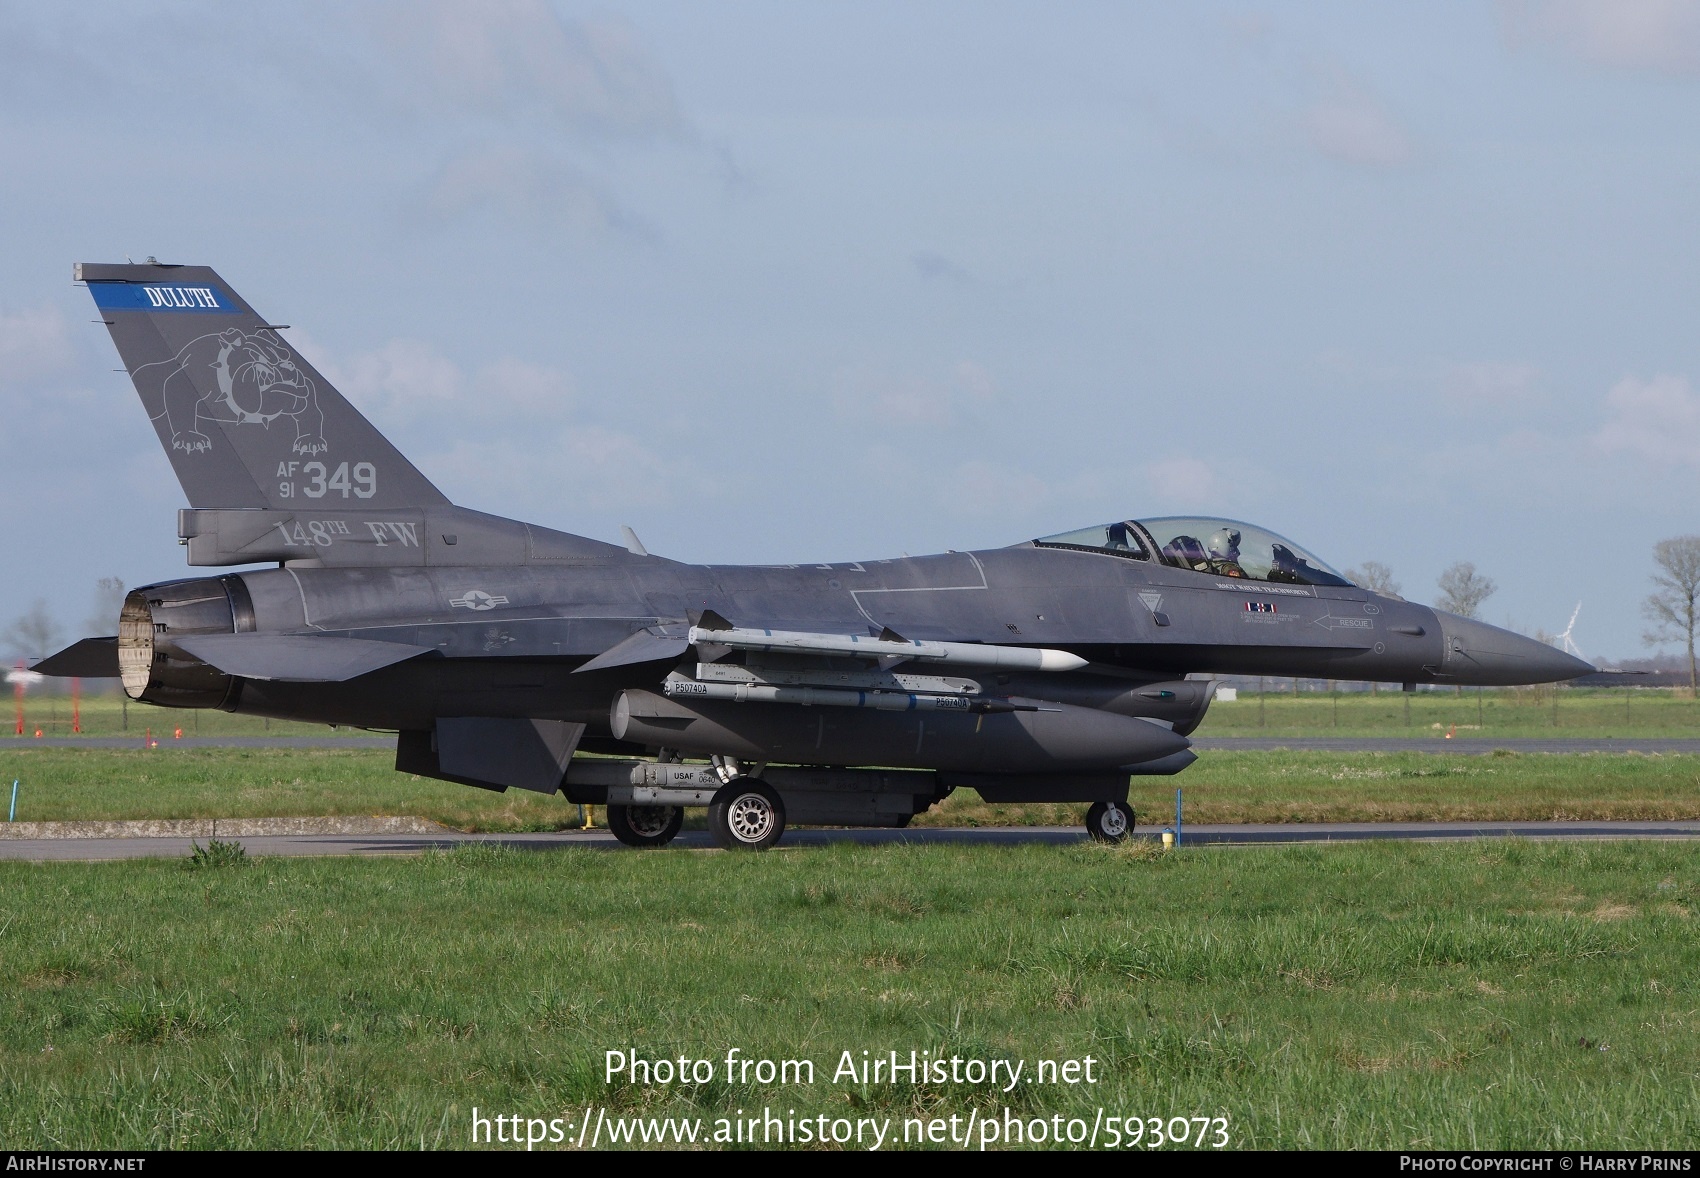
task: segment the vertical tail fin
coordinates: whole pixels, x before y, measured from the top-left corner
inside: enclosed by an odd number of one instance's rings
[[[367,509],[424,508],[449,502],[420,472],[209,267],[81,264],[75,267],[74,278],[87,284],[192,507],[298,509],[312,504]]]

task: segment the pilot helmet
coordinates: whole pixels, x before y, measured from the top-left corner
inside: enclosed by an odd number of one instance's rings
[[[1207,550],[1213,559],[1238,560],[1241,533],[1237,529],[1225,527],[1212,533],[1207,542]]]

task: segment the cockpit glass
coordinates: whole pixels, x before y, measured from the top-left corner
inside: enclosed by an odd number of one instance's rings
[[[1350,582],[1325,563],[1279,535],[1245,523],[1210,517],[1162,517],[1139,521],[1158,546],[1160,560],[1171,566],[1224,577],[1279,583],[1326,586],[1350,586]]]
[[[1132,525],[1126,522],[1116,522],[1046,537],[1034,542],[1040,546],[1094,550],[1142,560],[1149,559],[1149,554]]]

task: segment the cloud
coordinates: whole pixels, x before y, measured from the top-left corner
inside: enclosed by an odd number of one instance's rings
[[[1410,137],[1377,97],[1361,84],[1340,72],[1330,79],[1326,94],[1306,111],[1302,118],[1303,131],[1310,146],[1323,155],[1338,161],[1362,167],[1386,169],[1407,166],[1414,159],[1415,151]]]
[[[974,281],[968,272],[947,256],[932,250],[921,250],[912,255],[911,261],[922,278],[928,280],[943,279],[961,283],[966,283]]]
[[[968,514],[1025,517],[1054,496],[1054,489],[1038,476],[1003,464],[974,461],[956,465],[943,480],[951,496],[968,508]]]
[[[576,381],[563,369],[508,355],[469,370],[425,341],[401,337],[344,359],[328,355],[305,333],[295,329],[291,342],[355,407],[392,432],[392,440],[412,442],[403,449],[456,501],[536,520],[582,517],[584,511],[671,506],[723,492],[724,486],[690,459],[651,448],[636,436],[574,419],[573,411],[579,407]],[[446,448],[433,449],[432,439],[454,438]]]
[[[1146,467],[1147,479],[1156,498],[1161,501],[1201,505],[1219,497],[1221,490],[1217,476],[1209,464],[1200,459],[1189,457],[1178,457],[1155,462]]]
[[[718,495],[724,488],[686,456],[663,454],[629,434],[596,426],[576,424],[553,435],[483,441],[461,440],[448,452],[425,456],[421,464],[459,501],[476,502],[508,514],[523,512],[532,517],[581,518],[588,512],[670,507]]]
[[[998,390],[995,380],[987,368],[973,360],[961,360],[952,369],[952,381],[961,401],[982,402],[989,401],[996,396]]]
[[[406,422],[459,415],[456,420],[491,426],[504,424],[519,416],[528,422],[561,417],[574,403],[574,381],[565,371],[512,357],[501,358],[476,370],[469,378],[460,366],[426,342],[411,339],[394,339],[376,349],[355,355],[345,362],[329,359],[317,360],[314,365],[357,407],[389,420]],[[294,333],[310,360],[319,350],[300,332]]]
[[[917,426],[944,427],[959,424],[974,410],[994,402],[999,389],[990,371],[978,362],[962,359],[944,376],[897,374],[865,368],[846,368],[835,374],[833,399],[839,417],[888,426]]]
[[[408,339],[394,339],[375,350],[357,354],[344,365],[329,359],[315,365],[352,403],[392,418],[407,419],[440,411],[460,398],[465,380],[458,366],[425,342]]]
[[[1550,44],[1582,60],[1613,67],[1676,74],[1700,73],[1700,4],[1693,0],[1501,0],[1501,25],[1506,40],[1513,48],[1530,43]]]
[[[56,307],[43,306],[15,311],[0,310],[0,384],[13,385],[20,381],[63,373],[74,366],[74,357],[68,323],[63,313]]]
[[[638,217],[627,212],[603,186],[573,164],[540,151],[501,145],[466,150],[450,157],[428,184],[424,199],[425,210],[434,218],[445,220],[479,209],[490,209],[506,220],[519,219],[541,225],[588,231],[616,231],[649,238],[653,234]]]
[[[496,402],[529,413],[558,414],[572,403],[575,395],[574,383],[568,374],[559,369],[512,358],[503,358],[479,370],[472,383],[473,391],[482,403]]]
[[[382,28],[407,81],[445,104],[486,115],[540,114],[572,130],[608,137],[648,139],[685,137],[688,131],[669,78],[647,51],[632,25],[617,17],[565,20],[542,0],[432,0],[428,3],[410,2],[387,10]]]
[[[1227,14],[1221,21],[1221,27],[1230,37],[1239,42],[1260,46],[1268,42],[1275,30],[1274,22],[1267,14],[1254,12],[1240,12]]]
[[[901,486],[908,498],[933,504],[938,511],[959,518],[995,522],[985,537],[986,544],[1009,543],[1113,518],[1123,518],[1149,497],[1141,492],[1138,469],[1116,464],[1088,468],[1064,458],[1050,464],[1028,452],[1008,458],[991,457],[941,463],[936,448],[905,445],[911,439],[897,435],[867,444],[856,463],[870,485]]]
[[[1525,399],[1534,394],[1540,374],[1539,369],[1530,364],[1483,361],[1460,365],[1445,373],[1441,382],[1441,393],[1448,398],[1471,404],[1497,404]]]
[[[1647,381],[1625,376],[1608,392],[1605,403],[1612,417],[1594,436],[1595,444],[1607,453],[1621,454],[1658,464],[1700,465],[1700,402],[1686,378],[1659,374]]]

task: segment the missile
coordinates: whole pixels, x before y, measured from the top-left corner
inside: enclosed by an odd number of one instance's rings
[[[763,702],[813,706],[832,706],[871,709],[881,711],[936,711],[982,713],[1040,710],[1035,705],[1017,705],[1008,701],[960,695],[930,695],[907,692],[888,692],[810,687],[775,686],[749,683],[702,682],[684,677],[669,677],[663,684],[663,692],[667,697],[724,700],[735,702]]]
[[[805,653],[829,656],[905,659],[955,663],[967,665],[1050,672],[1072,671],[1087,665],[1088,660],[1063,650],[970,643],[915,641],[887,636],[871,637],[741,628],[711,629],[695,626],[688,631],[689,642],[753,651]]]
[[[701,681],[788,686],[804,686],[903,692],[932,695],[980,695],[982,690],[981,684],[974,679],[887,671],[854,671],[815,665],[775,667],[754,663],[750,665],[698,662],[694,678]]]

